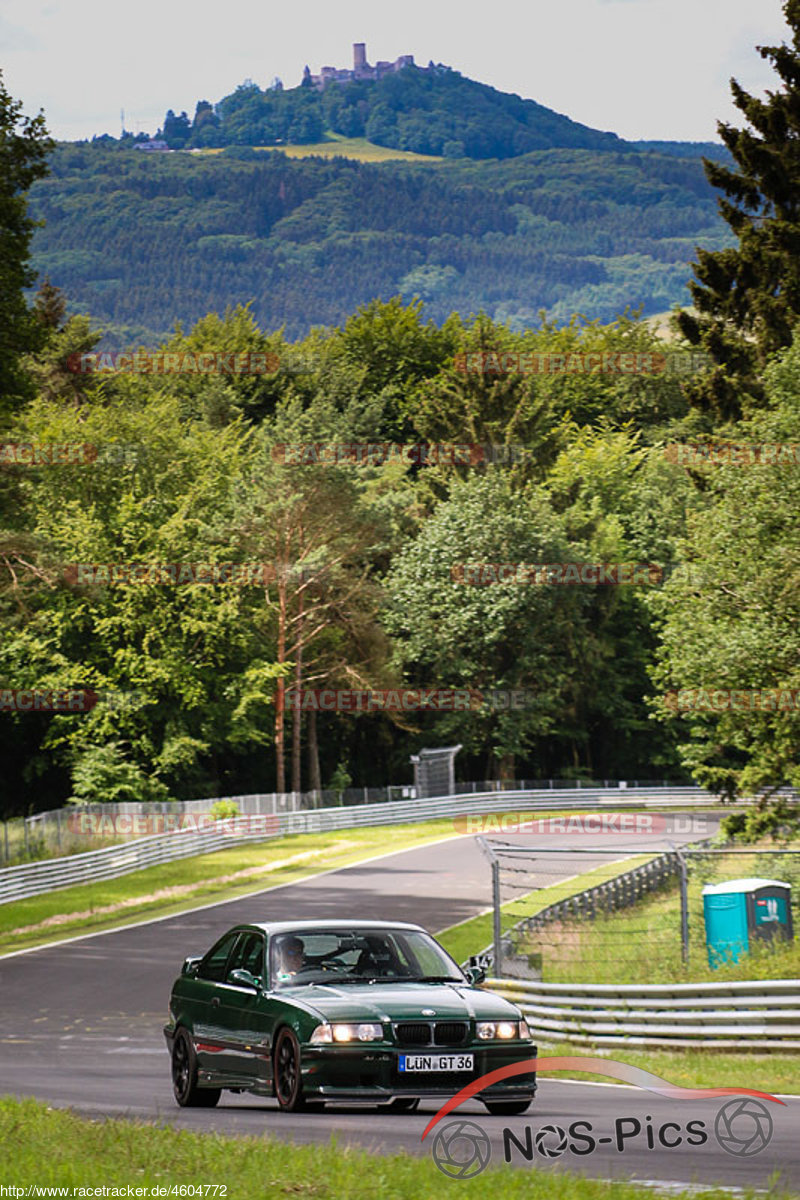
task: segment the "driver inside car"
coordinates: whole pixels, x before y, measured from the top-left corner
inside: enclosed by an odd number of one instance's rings
[[[278,978],[285,979],[302,971],[306,968],[305,949],[303,941],[299,937],[291,936],[282,940],[279,950],[279,961]]]

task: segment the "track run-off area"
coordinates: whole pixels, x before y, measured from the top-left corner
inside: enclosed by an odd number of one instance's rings
[[[179,1109],[173,1100],[168,1057],[162,1033],[171,986],[186,955],[205,952],[227,928],[239,922],[337,917],[411,921],[435,933],[476,915],[491,905],[491,873],[474,837],[467,835],[379,857],[241,898],[0,957],[0,1093],[32,1097],[91,1116],[114,1116],[236,1135],[267,1135],[305,1143],[328,1143],[334,1132],[341,1144],[356,1144],[373,1151],[430,1155],[433,1136],[420,1140],[439,1103],[424,1103],[412,1115],[333,1105],[320,1112],[285,1114],[270,1100],[224,1092],[216,1109]],[[524,1146],[527,1125],[535,1134],[547,1124],[565,1128],[578,1121],[589,1123],[596,1146],[589,1154],[568,1150],[553,1159],[536,1152],[532,1162],[515,1150],[507,1169],[575,1170],[595,1177],[766,1189],[777,1171],[783,1184],[800,1191],[800,1153],[797,1136],[800,1097],[769,1105],[774,1127],[771,1142],[760,1154],[742,1158],[722,1149],[713,1133],[721,1099],[670,1099],[635,1087],[566,1081],[543,1074],[534,1104],[522,1118],[491,1117],[478,1102],[467,1102],[453,1115],[474,1121],[491,1140],[493,1165],[504,1163],[504,1127]],[[550,883],[637,853],[637,846],[670,848],[697,836],[672,832],[664,838],[615,833],[592,836],[593,854],[561,854]],[[662,1145],[657,1132],[671,1122],[665,1141],[672,1141],[699,1120],[710,1135],[703,1145]],[[548,836],[547,847],[586,848],[586,836]],[[617,1121],[630,1131],[636,1118],[643,1131],[617,1144]],[[515,844],[537,845],[534,838],[518,834]],[[576,1055],[594,1053],[576,1047]],[[624,1049],[614,1055],[625,1062]]]

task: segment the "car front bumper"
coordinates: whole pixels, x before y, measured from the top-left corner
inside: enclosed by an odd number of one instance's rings
[[[399,1050],[395,1047],[341,1046],[303,1047],[301,1066],[304,1095],[322,1098],[378,1100],[399,1098],[448,1097],[492,1071],[537,1057],[535,1044],[513,1045],[472,1045],[459,1048],[459,1053],[473,1053],[474,1065],[472,1070],[452,1072],[400,1072],[399,1067]],[[532,1099],[536,1089],[536,1071],[527,1071],[492,1084],[475,1094],[477,1099],[510,1100]]]

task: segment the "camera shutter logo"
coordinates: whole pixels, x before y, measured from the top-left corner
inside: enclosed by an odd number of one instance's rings
[[[567,1134],[563,1128],[555,1125],[545,1125],[539,1129],[535,1137],[535,1143],[537,1152],[544,1157],[549,1158],[560,1157],[567,1148]]]
[[[450,1178],[457,1179],[467,1179],[477,1176],[488,1166],[491,1155],[491,1145],[486,1132],[473,1122],[464,1120],[449,1123],[439,1130],[434,1140],[432,1148],[432,1157],[439,1170]]]
[[[721,1147],[730,1154],[741,1157],[751,1157],[761,1152],[771,1141],[773,1130],[773,1122],[770,1113],[762,1103],[751,1098],[729,1100],[719,1111],[715,1121],[715,1135]]]

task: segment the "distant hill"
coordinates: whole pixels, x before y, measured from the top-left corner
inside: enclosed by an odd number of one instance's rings
[[[626,143],[614,133],[595,130],[537,103],[466,78],[452,68],[430,64],[426,69],[411,65],[377,80],[356,80],[319,89],[309,86],[263,89],[248,80],[214,106],[200,101],[193,120],[167,112],[162,137],[172,149],[300,145],[321,142],[328,132],[347,138],[365,138],[375,145],[409,152],[458,159],[505,159],[549,149],[583,149],[600,151],[649,150],[692,157],[702,153],[725,154],[722,145],[654,142]]]
[[[653,141],[630,142],[571,120],[535,102],[474,81],[443,65],[420,68],[398,60],[383,77],[314,86],[260,88],[249,80],[215,105],[200,100],[193,119],[168,111],[158,140],[175,154],[137,146],[147,135],[60,145],[51,159],[53,174],[30,189],[32,215],[47,222],[33,237],[33,264],[66,291],[71,310],[89,312],[109,330],[105,345],[160,339],[178,320],[189,325],[209,311],[251,300],[258,323],[298,338],[315,325],[336,325],[370,299],[420,296],[433,320],[484,310],[515,328],[537,323],[541,309],[558,321],[578,311],[608,321],[630,306],[652,315],[689,300],[686,284],[697,244],[716,250],[730,240],[699,159],[728,155],[720,144]]]
[[[372,297],[420,296],[436,322],[456,309],[466,316],[481,309],[516,328],[537,324],[541,308],[553,319],[568,319],[576,310],[607,321],[630,305],[652,315],[689,300],[686,284],[696,245],[719,248],[730,235],[717,212],[715,197],[696,158],[629,150],[549,149],[492,162],[464,160],[364,163],[345,158],[289,158],[282,153],[235,146],[214,154],[145,153],[105,143],[60,146],[51,158],[52,175],[30,188],[31,215],[46,222],[33,236],[33,265],[66,291],[71,311],[89,312],[111,332],[107,344],[153,343],[179,320],[188,326],[209,311],[249,300],[262,328],[285,326],[288,337],[302,336],[312,325],[336,325]]]

